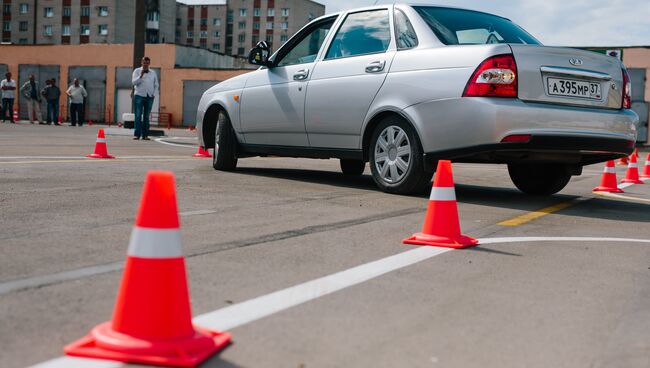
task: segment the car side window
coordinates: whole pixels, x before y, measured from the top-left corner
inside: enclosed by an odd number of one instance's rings
[[[296,39],[293,47],[277,62],[277,66],[279,67],[298,64],[309,63],[314,61],[324,41],[336,18],[335,17],[325,21],[309,31],[305,32]]]
[[[387,8],[378,10],[366,11],[348,14],[335,36],[327,53],[325,60],[377,53],[385,52],[389,45],[391,39],[389,21],[389,14]]]
[[[411,23],[404,12],[397,9],[395,12],[395,30],[397,46],[398,50],[409,49],[418,46],[418,39],[416,34]]]

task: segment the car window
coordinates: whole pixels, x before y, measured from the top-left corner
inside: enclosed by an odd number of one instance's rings
[[[389,14],[387,9],[377,10],[353,13],[348,15],[339,29],[330,46],[325,59],[331,59],[383,52],[387,50],[391,38],[389,24]]]
[[[336,18],[334,17],[318,25],[311,30],[307,30],[304,34],[298,36],[294,47],[289,50],[278,62],[276,66],[283,66],[313,62],[315,59],[324,41]]]
[[[539,44],[541,43],[517,25],[505,18],[485,13],[460,9],[438,7],[416,6],[414,8],[444,45],[451,45],[505,43],[522,44]]]
[[[397,45],[398,50],[407,49],[412,48],[418,45],[418,41],[417,36],[409,20],[404,12],[400,10],[396,10],[394,18],[395,18],[395,29]]]

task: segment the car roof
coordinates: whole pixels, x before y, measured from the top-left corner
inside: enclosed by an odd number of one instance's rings
[[[486,14],[503,18],[510,21],[510,19],[497,14],[484,12],[479,10],[455,6],[435,4],[428,3],[412,2],[389,2],[385,3],[380,3],[375,5],[363,7],[354,8],[341,11],[333,13],[326,14],[313,20],[318,20],[332,16],[336,15],[367,10],[378,9],[382,9],[387,7],[402,6],[417,7],[415,6],[428,7],[433,7],[453,9],[463,10]]]

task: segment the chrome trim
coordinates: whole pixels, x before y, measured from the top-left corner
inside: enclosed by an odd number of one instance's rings
[[[549,74],[568,76],[573,77],[580,77],[585,78],[596,79],[605,81],[609,81],[613,79],[609,74],[579,69],[559,67],[542,66],[540,69],[542,73]]]

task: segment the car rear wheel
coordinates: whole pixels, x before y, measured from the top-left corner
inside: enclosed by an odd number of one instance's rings
[[[223,111],[219,113],[217,124],[215,131],[215,146],[213,158],[213,166],[215,170],[230,171],[235,170],[237,163],[237,154],[236,156],[237,141],[229,119]]]
[[[345,159],[340,159],[340,164],[341,170],[344,175],[357,176],[363,174],[365,167],[365,163],[363,160]]]
[[[426,167],[422,149],[418,138],[413,128],[404,120],[395,116],[388,116],[374,130],[369,143],[369,160],[374,181],[385,192],[400,194],[409,194],[422,192],[429,186],[433,172],[433,167]]]
[[[562,165],[552,164],[509,164],[508,169],[511,180],[518,189],[525,193],[533,195],[549,195],[557,193],[567,185],[571,176]]]

